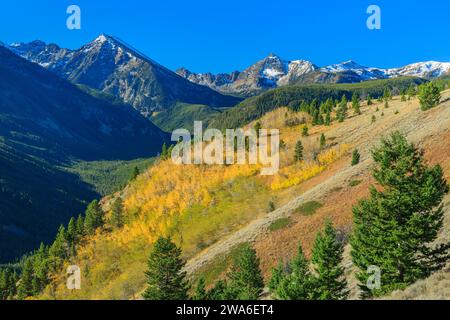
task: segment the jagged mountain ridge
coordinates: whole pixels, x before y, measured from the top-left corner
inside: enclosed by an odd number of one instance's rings
[[[58,225],[77,213],[82,211],[87,201],[99,196],[78,176],[62,169],[76,161],[113,160],[126,160],[156,155],[161,149],[163,142],[167,140],[167,135],[128,105],[120,104],[113,104],[106,100],[96,98],[81,90],[75,85],[47,70],[16,55],[5,47],[0,47],[0,263],[10,261],[27,251],[37,247],[41,241],[47,242],[51,240]]]
[[[179,102],[184,103],[206,105],[212,107],[228,107],[236,104],[240,99],[222,94],[207,87],[199,85],[187,80],[152,60],[118,38],[102,34],[93,41],[77,50],[63,49],[54,44],[46,44],[41,41],[11,44],[9,48],[18,55],[42,66],[75,83],[82,84],[120,98],[124,102],[131,105],[147,117],[151,117],[154,112],[162,112],[166,111]]]
[[[319,67],[310,61],[302,60],[287,61],[274,54],[273,53],[241,72],[235,71],[230,74],[221,74],[215,75],[210,73],[198,74],[192,72],[183,67],[177,70],[178,74],[193,82],[211,87],[213,89],[231,94],[239,94],[245,96],[251,96],[272,88],[285,85],[313,83],[355,83],[369,80],[384,79],[405,76],[411,76],[425,78],[434,78],[450,73],[450,63],[430,61],[411,64],[403,67],[387,69],[368,67],[363,66],[351,60],[341,63],[323,67]]]

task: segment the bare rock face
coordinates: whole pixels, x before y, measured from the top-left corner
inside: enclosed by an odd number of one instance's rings
[[[29,43],[13,44],[8,47],[17,54],[52,71],[58,75],[75,83],[85,85],[108,94],[112,94],[138,110],[145,116],[149,116],[156,111],[166,111],[178,102],[207,105],[213,107],[227,107],[238,103],[239,99],[221,94],[209,88],[187,80],[159,64],[117,38],[101,34],[98,38],[77,50],[62,49],[53,44],[46,44],[40,41],[36,41]]]

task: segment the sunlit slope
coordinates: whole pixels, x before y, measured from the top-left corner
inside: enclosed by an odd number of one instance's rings
[[[308,255],[314,238],[326,218],[331,218],[345,237],[351,227],[351,205],[367,194],[367,187],[370,182],[370,148],[378,143],[380,137],[394,130],[401,130],[414,142],[424,147],[431,162],[440,162],[448,179],[450,175],[450,131],[449,91],[443,93],[444,104],[423,113],[416,99],[402,102],[398,96],[391,100],[387,109],[380,102],[370,106],[363,105],[361,115],[354,115],[349,109],[349,118],[342,123],[334,122],[329,126],[310,126],[308,115],[301,113],[294,113],[285,108],[276,109],[259,119],[263,128],[280,128],[280,138],[286,144],[280,151],[281,169],[275,176],[260,176],[258,166],[213,166],[175,165],[169,160],[161,161],[140,176],[119,194],[125,199],[126,225],[120,229],[113,229],[108,225],[94,236],[85,240],[78,250],[78,254],[68,263],[79,265],[82,271],[83,290],[72,292],[65,288],[65,272],[55,276],[54,286],[46,289],[43,298],[77,299],[82,298],[105,299],[123,299],[138,298],[145,286],[146,259],[154,240],[160,235],[170,235],[182,247],[184,256],[189,261],[185,269],[195,278],[200,273],[214,271],[211,281],[225,271],[226,265],[217,268],[217,261],[230,254],[234,248],[245,242],[254,242],[259,255],[264,275],[281,259],[286,259],[294,253],[298,242],[302,243]],[[294,162],[294,151],[297,140],[303,141],[305,160],[298,163]],[[350,164],[351,153],[355,147],[361,151],[361,163],[353,168]],[[108,216],[112,197],[102,200]],[[308,123],[309,137],[302,136],[304,119]],[[322,133],[326,135],[326,144],[321,149],[319,140]],[[277,222],[282,218],[289,219],[287,224]]]

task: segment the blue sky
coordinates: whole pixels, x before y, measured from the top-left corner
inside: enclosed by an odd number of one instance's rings
[[[207,0],[130,0],[126,1],[82,0],[6,0],[0,2],[0,40],[6,43],[31,41],[37,39],[56,43],[63,47],[76,48],[91,40],[101,33],[116,35],[157,61],[173,70],[183,65],[194,72],[226,72],[241,70],[272,52],[286,59],[308,59],[321,66],[352,59],[364,65],[380,67],[394,67],[417,61],[432,60],[450,61],[450,0],[370,0],[317,0],[313,1],[303,0],[229,0],[225,1]],[[82,11],[82,30],[70,31],[66,28],[66,8],[71,4],[78,4]],[[366,26],[366,9],[371,4],[377,4],[382,10],[382,30],[370,31]]]

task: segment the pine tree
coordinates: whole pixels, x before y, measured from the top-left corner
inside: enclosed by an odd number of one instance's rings
[[[323,149],[325,147],[326,143],[326,138],[324,134],[322,133],[320,137],[320,148]]]
[[[348,102],[346,97],[344,94],[343,96],[340,103],[339,104],[337,112],[337,119],[339,122],[343,122],[347,116],[347,106]]]
[[[164,142],[162,146],[161,157],[161,159],[165,160],[167,157],[167,146],[165,142]],[[137,176],[138,175],[134,176],[137,177]]]
[[[52,258],[53,263],[54,261],[54,266],[57,267],[61,261],[62,260],[66,258],[67,258],[68,252],[68,246],[66,233],[65,229],[63,225],[62,224],[59,228],[57,235],[54,241],[49,250],[49,254]]]
[[[136,165],[133,170],[133,171],[132,175],[131,180],[136,180],[136,178],[140,175],[140,171],[138,167]]]
[[[208,300],[206,288],[205,281],[203,277],[201,277],[198,281],[195,290],[192,300]]]
[[[330,126],[331,124],[331,113],[329,110],[326,114],[325,123],[326,126]]]
[[[360,107],[360,96],[355,93],[354,92],[352,99],[352,107],[354,111],[355,115],[357,115],[361,114]]]
[[[359,164],[360,160],[360,154],[358,150],[356,149],[355,149],[352,154],[352,158],[351,165],[354,166],[358,164]]]
[[[81,238],[85,235],[84,228],[84,220],[82,215],[80,213],[79,215],[76,222],[77,240],[77,241],[81,240]]]
[[[309,131],[307,126],[305,124],[302,129],[302,136],[305,137],[309,136],[309,132],[307,131]]]
[[[17,290],[17,295],[19,300],[21,300],[25,299],[34,295],[33,284],[34,273],[33,266],[33,262],[31,258],[28,258],[24,261],[22,271],[19,284]]]
[[[392,99],[392,93],[390,89],[389,88],[385,88],[383,95],[383,100],[387,102],[387,101]]]
[[[418,96],[420,102],[421,110],[425,111],[438,105],[440,101],[441,98],[440,91],[439,87],[432,82],[429,82],[424,84],[419,87],[419,92]]]
[[[188,297],[188,284],[186,278],[186,274],[183,270],[185,263],[181,258],[181,250],[168,238],[160,237],[156,242],[153,247],[148,260],[148,269],[146,273],[148,287],[142,296],[147,300],[186,300]]]
[[[271,282],[273,287],[278,283],[276,289],[271,291],[276,298],[284,300],[308,300],[312,298],[312,292],[314,285],[314,279],[310,272],[308,262],[305,257],[301,246],[299,245],[297,254],[289,264],[289,270],[285,273],[281,275],[281,269],[276,269],[272,276]]]
[[[285,273],[283,265],[280,261],[278,265],[276,268],[272,268],[271,275],[268,285],[269,290],[271,293],[275,293],[279,286],[285,275]]]
[[[72,217],[69,222],[67,229],[67,233],[66,236],[68,244],[69,247],[71,252],[74,253],[76,241],[77,241],[77,230],[75,218]]]
[[[302,142],[299,140],[296,144],[294,155],[294,159],[297,163],[298,162],[303,160],[303,150],[304,150]]]
[[[49,257],[48,249],[42,242],[40,247],[34,256],[33,263],[34,276],[33,281],[33,291],[37,294],[41,292],[49,282],[48,271],[49,273],[49,262],[50,264]]]
[[[373,104],[371,95],[369,94],[367,97],[367,105],[369,106]]]
[[[259,264],[260,263],[255,250],[248,245],[245,245],[238,258],[235,260],[230,273],[229,272],[230,285],[228,288],[233,298],[239,300],[257,300],[262,293],[264,286],[263,279]]]
[[[123,210],[123,202],[121,197],[118,197],[114,202],[113,207],[112,205],[111,219],[111,223],[114,228],[119,228],[123,227],[124,223]]]
[[[373,171],[373,176],[381,188],[371,187],[370,198],[362,200],[353,208],[354,220],[354,232],[351,240],[353,264],[359,268],[357,276],[364,296],[381,295],[406,286],[419,279],[426,277],[432,272],[443,267],[448,258],[449,244],[437,245],[432,245],[442,227],[443,212],[441,202],[444,196],[449,190],[443,175],[442,168],[438,165],[429,168],[424,162],[423,151],[410,144],[402,134],[395,132],[387,139],[383,139],[380,147],[371,152],[376,165]],[[368,285],[369,275],[368,266],[377,266],[381,271],[381,288],[374,288]]]
[[[213,288],[207,292],[207,295],[206,300],[226,300],[228,297],[228,287],[226,281],[222,280],[218,280],[215,284]]]
[[[86,210],[85,215],[84,227],[86,234],[91,235],[95,233],[96,229],[102,227],[104,223],[103,218],[103,212],[97,200],[93,200],[88,206]]]
[[[376,116],[374,115],[372,115],[371,120],[371,124],[375,123],[376,121]]]
[[[316,275],[315,285],[313,292],[314,298],[318,300],[342,300],[346,298],[348,294],[346,281],[344,275],[344,269],[341,265],[342,262],[343,246],[337,239],[337,234],[330,221],[327,221],[323,232],[317,235],[312,254],[312,261]]]

